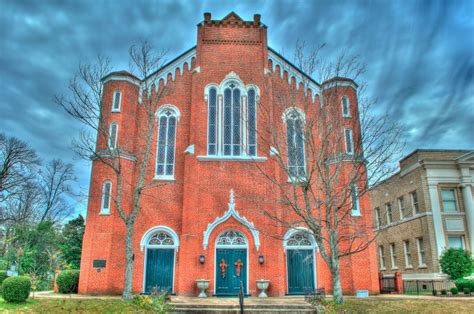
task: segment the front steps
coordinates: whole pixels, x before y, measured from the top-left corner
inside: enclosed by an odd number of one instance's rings
[[[273,313],[289,313],[306,314],[315,313],[314,308],[302,298],[288,297],[282,297],[280,298],[269,298],[265,299],[253,298],[246,298],[244,302],[244,313],[272,314]],[[170,313],[217,313],[221,314],[240,313],[240,308],[238,298],[205,298],[207,299],[189,298],[183,299],[179,298],[172,298],[172,303],[176,308]]]

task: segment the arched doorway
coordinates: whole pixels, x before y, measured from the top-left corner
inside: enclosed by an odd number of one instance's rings
[[[286,253],[287,276],[288,294],[293,294],[297,295],[306,294],[314,290],[316,285],[315,266],[315,242],[313,237],[309,231],[298,229],[292,229],[286,234],[284,245]]]
[[[175,252],[179,245],[179,241],[175,232],[169,228],[165,227],[157,227],[148,231],[144,236],[142,240],[142,247],[146,249],[145,253],[144,286],[144,293],[150,293],[155,290],[160,291],[165,290],[173,293],[174,283],[175,257]]]
[[[215,295],[235,295],[239,294],[241,284],[243,287],[244,293],[247,294],[248,266],[247,256],[248,242],[245,236],[242,232],[235,230],[226,230],[218,236],[216,241],[215,268]]]

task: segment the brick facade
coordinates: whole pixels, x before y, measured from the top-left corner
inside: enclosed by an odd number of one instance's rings
[[[283,180],[288,178],[271,159],[270,148],[262,138],[257,140],[257,158],[222,160],[207,158],[208,107],[206,89],[209,84],[219,84],[229,76],[237,77],[245,84],[256,86],[259,92],[259,102],[268,105],[275,101],[268,84],[277,84],[271,88],[281,89],[296,99],[295,104],[307,101],[314,93],[303,94],[302,88],[297,89],[297,78],[288,78],[290,73],[269,61],[270,50],[267,46],[267,27],[260,22],[260,16],[256,15],[249,23],[232,13],[222,20],[211,20],[210,14],[205,14],[205,20],[198,25],[197,46],[165,66],[157,75],[166,78],[159,81],[173,91],[161,100],[162,105],[174,105],[180,113],[176,128],[175,166],[173,179],[154,181],[157,145],[155,137],[145,181],[166,184],[148,188],[142,197],[141,208],[134,230],[134,262],[133,291],[140,294],[144,289],[146,250],[140,244],[147,232],[158,225],[174,230],[180,241],[176,249],[172,292],[182,295],[196,295],[195,279],[210,279],[210,292],[215,291],[215,245],[217,237],[226,230],[236,230],[244,234],[247,240],[248,294],[257,295],[256,280],[264,278],[270,280],[269,295],[278,296],[288,294],[286,255],[282,240],[275,237],[283,237],[288,230],[275,224],[262,214],[261,207],[270,208],[284,219],[291,214],[281,205],[271,201],[278,198],[265,179],[256,175],[259,167]],[[112,204],[109,216],[100,214],[103,181],[113,179],[112,173],[98,161],[93,161],[86,227],[83,246],[79,293],[121,293],[124,284],[125,244],[125,226]],[[138,136],[141,116],[137,101],[140,91],[136,78],[124,72],[116,72],[105,78],[103,100],[105,112],[111,112],[114,91],[120,90],[123,95],[120,112],[109,114],[107,123],[118,122],[118,145],[133,153],[143,140]],[[345,293],[352,293],[358,289],[366,289],[374,293],[378,292],[375,246],[371,246],[367,251],[341,259],[342,286]],[[315,249],[316,286],[331,291],[331,276],[321,257]],[[361,216],[357,218],[364,225],[371,225],[372,219],[368,195],[360,198]],[[235,191],[235,213],[221,223],[212,224],[229,210],[230,190]],[[133,183],[137,175],[133,160],[123,159],[127,180]],[[257,128],[268,123],[282,124],[281,113],[275,110],[273,121],[257,119]],[[131,185],[125,185],[124,205],[127,210],[132,209]],[[357,104],[355,88],[347,87],[340,90],[355,104]],[[93,268],[93,260],[106,260],[106,268]],[[206,232],[211,225],[215,227],[209,235],[207,247],[202,246]],[[357,117],[357,106],[352,106],[352,117]],[[319,97],[312,97],[315,106],[319,106]],[[98,150],[106,144],[99,140],[97,144]],[[259,232],[257,238],[249,223]],[[259,263],[259,256],[264,256],[264,264]],[[205,262],[200,264],[200,255],[204,256]],[[290,63],[285,63],[288,68],[295,69]]]
[[[377,249],[379,270],[385,275],[392,275],[396,272],[401,272],[406,279],[429,279],[444,278],[439,267],[439,256],[445,248],[449,248],[449,236],[460,236],[463,240],[463,248],[470,250],[472,239],[469,234],[469,228],[473,228],[472,209],[466,212],[466,200],[472,204],[473,161],[472,157],[473,151],[453,150],[417,150],[400,161],[400,172],[371,189],[371,199],[374,212],[374,224],[378,233],[377,240]],[[456,211],[450,212],[443,207],[442,189],[452,189],[455,194]],[[404,241],[408,241],[411,255],[411,265],[407,265],[404,247]],[[424,253],[424,264],[420,259],[420,255],[417,243],[418,239],[423,239]],[[451,219],[463,226],[456,232],[446,225]],[[414,210],[411,193],[416,192],[418,200],[418,211]],[[387,221],[387,203],[391,204],[393,218],[391,222]],[[401,218],[399,198],[404,198],[405,215]],[[391,252],[391,244],[395,249],[396,262],[392,263]],[[377,208],[382,219],[379,225],[375,212]],[[381,249],[383,247],[384,267],[382,267]],[[438,219],[439,229],[435,228]],[[462,193],[467,189],[466,196]]]

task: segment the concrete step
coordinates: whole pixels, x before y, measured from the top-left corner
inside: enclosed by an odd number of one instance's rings
[[[314,308],[309,304],[267,304],[245,304],[244,307],[246,309],[282,309],[280,310],[298,309],[305,310]],[[239,304],[195,304],[187,303],[189,304],[175,303],[171,303],[177,308],[193,308],[197,309],[202,308],[215,308],[236,309],[240,309]]]
[[[240,309],[216,308],[188,308],[182,307],[184,308],[175,308],[171,313],[205,313],[226,314],[235,314],[240,313]],[[248,314],[254,313],[263,314],[284,313],[307,314],[311,314],[315,313],[315,309],[281,309],[277,308],[269,309],[249,309],[245,308],[243,313]]]

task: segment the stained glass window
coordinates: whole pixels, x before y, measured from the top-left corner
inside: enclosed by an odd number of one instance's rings
[[[152,236],[149,241],[148,244],[149,245],[159,245],[157,246],[166,245],[174,245],[174,241],[172,237],[167,233],[163,231],[160,231]]]
[[[240,246],[245,246],[247,243],[245,236],[240,232],[235,230],[229,230],[222,233],[217,240],[216,245],[221,245]]]
[[[251,156],[256,156],[256,97],[254,89],[250,89],[248,93],[248,149],[248,154]]]
[[[163,176],[172,177],[174,174],[175,144],[176,132],[176,116],[172,110],[167,110],[160,114],[159,122],[158,137],[157,159],[156,174],[158,176]]]
[[[211,88],[209,92],[208,101],[208,155],[217,155],[217,92],[215,88]]]
[[[288,157],[288,166],[289,176],[293,178],[301,178],[305,177],[305,158],[304,145],[303,122],[301,116],[296,111],[288,113],[286,121],[287,125],[287,135]]]
[[[120,111],[121,99],[121,93],[118,91],[117,90],[114,94],[113,104],[112,111]]]
[[[291,235],[291,236],[287,241],[287,246],[312,246],[312,242],[311,242],[309,234],[305,232],[301,231],[300,231]]]

